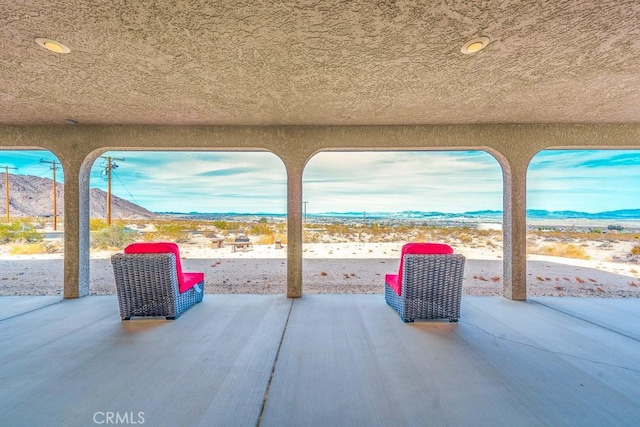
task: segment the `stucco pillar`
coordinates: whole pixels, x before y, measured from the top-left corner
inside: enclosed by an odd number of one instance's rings
[[[302,197],[302,178],[304,165],[291,164],[287,163],[287,241],[287,298],[300,298],[302,294],[303,250]]]
[[[63,159],[62,163],[65,170],[64,213],[64,299],[75,298],[89,295],[90,289],[89,283],[90,253],[89,226],[89,174],[90,166],[83,166],[82,164],[66,163]]]
[[[525,158],[511,158],[507,162],[501,161],[503,172],[503,202],[504,206],[503,215],[503,297],[515,300],[526,300],[527,254],[526,255],[527,239],[526,200],[526,179],[529,157]]]

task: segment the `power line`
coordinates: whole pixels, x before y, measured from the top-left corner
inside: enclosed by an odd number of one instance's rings
[[[134,202],[134,203],[139,204],[133,195],[128,189],[122,180],[117,173],[113,172],[113,173],[120,183],[121,183],[125,190]]]

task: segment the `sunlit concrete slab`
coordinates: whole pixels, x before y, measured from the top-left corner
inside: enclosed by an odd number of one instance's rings
[[[640,425],[640,344],[637,339],[533,301],[521,302],[492,297],[464,297],[460,323],[420,322],[405,325],[380,295],[312,295],[294,303],[263,417],[263,425],[369,425]],[[584,305],[597,307],[598,300],[582,300]],[[612,323],[625,322],[624,315],[619,315]],[[635,306],[640,310],[640,299]]]
[[[593,323],[601,327],[634,339],[640,342],[640,299],[632,298],[577,298],[569,297],[565,298],[545,297],[537,297],[529,299],[589,323]]]
[[[640,425],[640,342],[636,337],[640,299],[535,298],[523,303],[498,297],[463,297],[460,323],[441,321],[403,323],[380,295],[307,295],[294,301],[279,295],[206,295],[205,300],[184,313],[180,320],[150,319],[120,320],[115,296],[94,296],[45,304],[43,297],[32,297],[35,309],[0,320],[0,411],[4,425],[50,425],[83,426],[105,421],[109,412],[139,423],[156,426],[195,425],[272,426],[295,425]]]
[[[254,425],[259,416],[284,326],[292,301],[277,295],[207,295],[203,301],[186,312],[175,322],[161,318],[120,321],[116,296],[95,296],[65,301],[0,322],[0,384],[0,410],[3,425],[20,425],[83,426],[106,422],[107,413],[116,413],[140,423],[139,413],[144,419],[144,425],[160,426],[229,425]]]
[[[0,299],[0,320],[3,320],[39,309],[62,301],[62,297],[58,296],[25,297],[23,296],[2,296]]]

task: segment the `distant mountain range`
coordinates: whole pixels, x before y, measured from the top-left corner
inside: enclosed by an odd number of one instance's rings
[[[15,217],[26,217],[49,216],[53,215],[52,180],[34,176],[9,174],[10,204],[10,216]],[[307,218],[332,218],[380,220],[418,220],[475,222],[488,221],[502,222],[503,211],[497,210],[479,210],[460,213],[450,213],[434,211],[366,212],[331,212],[307,214]],[[136,204],[112,195],[112,217],[118,219],[148,219],[163,215],[200,219],[233,216],[264,216],[287,217],[283,214],[202,213],[194,212],[188,213],[154,213]],[[536,220],[555,219],[627,220],[640,220],[640,209],[626,209],[593,213],[568,210],[558,211],[536,210],[527,210],[527,218]],[[105,218],[107,209],[107,192],[94,188],[90,190],[90,214],[92,218]],[[5,174],[0,172],[0,217],[6,215],[5,188]],[[63,215],[64,203],[64,184],[56,183],[58,215]]]
[[[379,219],[396,219],[400,220],[421,219],[456,220],[471,219],[493,219],[502,221],[503,211],[499,210],[480,210],[461,213],[451,213],[432,211],[411,211],[389,212],[329,212],[318,214],[310,214],[307,216],[322,217],[343,217]],[[623,210],[606,211],[595,213],[591,213],[567,210],[559,211],[535,210],[527,210],[527,217],[531,219],[577,219],[618,220],[640,220],[640,209],[627,209]]]
[[[9,174],[9,185],[10,217],[30,217],[53,216],[53,181],[50,179],[27,175],[21,175]],[[113,195],[112,196],[112,219],[147,219],[156,217],[156,214],[138,205]],[[90,192],[90,217],[95,218],[106,218],[107,212],[107,192],[94,188]],[[64,184],[56,182],[56,208],[58,215],[64,216]],[[0,172],[0,216],[6,216],[6,201],[5,174]]]
[[[372,221],[384,221],[393,222],[422,220],[443,223],[479,223],[483,222],[502,223],[503,212],[499,210],[480,210],[461,213],[450,213],[429,211],[371,212],[335,212],[313,213],[306,214],[305,218],[309,221],[328,222],[338,221],[359,222],[363,220]],[[572,211],[527,210],[527,217],[534,220],[575,219],[589,220],[622,221],[628,220],[640,221],[640,209],[629,209],[592,213]],[[185,219],[206,220],[214,220],[218,219],[227,220],[267,217],[275,219],[282,220],[286,218],[286,214],[278,213],[255,213],[221,212],[217,213],[197,212],[182,213],[178,212],[158,212],[159,215]]]

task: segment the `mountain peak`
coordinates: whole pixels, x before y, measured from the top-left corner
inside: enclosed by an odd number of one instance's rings
[[[51,179],[28,175],[9,174],[9,186],[10,216],[15,217],[36,217],[53,215],[53,183]],[[156,214],[138,205],[118,197],[112,194],[112,219],[145,219],[154,218]],[[107,192],[93,187],[90,191],[90,217],[95,218],[106,218],[107,208]],[[64,216],[64,184],[56,182],[56,208],[58,215]],[[6,215],[6,201],[5,174],[0,172],[0,196],[2,200],[0,204],[0,215]]]

